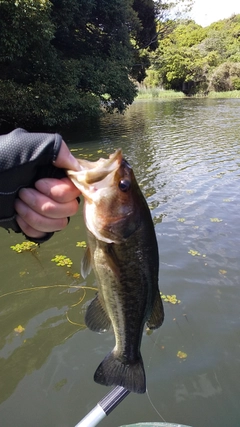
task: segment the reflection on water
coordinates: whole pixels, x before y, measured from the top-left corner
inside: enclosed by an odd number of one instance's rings
[[[105,156],[120,146],[132,167],[150,206],[156,229],[160,253],[160,288],[164,294],[176,294],[181,303],[176,305],[165,303],[166,319],[161,329],[150,336],[144,334],[142,348],[146,368],[149,394],[160,414],[168,421],[200,427],[207,425],[214,427],[239,427],[240,420],[238,372],[240,368],[239,259],[240,235],[239,212],[240,121],[238,100],[181,100],[136,102],[124,116],[119,115],[106,117],[94,128],[79,132],[75,129],[63,135],[78,156],[89,156],[93,159]],[[36,257],[29,253],[17,254],[10,250],[10,245],[21,241],[21,237],[0,230],[1,264],[0,317],[0,408],[1,426],[31,427],[33,423],[46,427],[59,426],[70,427],[76,424],[108,390],[94,383],[92,377],[98,364],[113,345],[113,333],[97,334],[85,329],[83,322],[86,305],[94,294],[94,289],[85,293],[79,286],[94,286],[94,275],[90,275],[86,282],[72,275],[77,272],[85,249],[76,247],[76,242],[86,239],[81,209],[66,230],[56,234],[51,240],[40,247]],[[101,424],[111,427],[143,421],[161,421],[146,397],[132,394]],[[73,267],[69,269],[56,266],[51,260],[58,253],[72,258]],[[25,330],[20,333],[14,331],[20,324]],[[187,355],[182,359],[177,356],[179,350]]]

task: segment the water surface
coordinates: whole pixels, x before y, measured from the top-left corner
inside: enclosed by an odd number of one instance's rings
[[[159,287],[165,295],[176,295],[181,302],[177,304],[165,303],[166,318],[163,326],[151,335],[143,334],[142,352],[146,368],[149,395],[162,417],[169,422],[186,424],[195,427],[240,427],[240,388],[239,383],[240,361],[240,293],[239,288],[240,244],[239,203],[240,153],[240,100],[210,100],[178,99],[180,100],[136,101],[124,116],[113,115],[101,120],[100,124],[91,130],[64,132],[64,137],[77,156],[85,156],[94,159],[107,155],[120,146],[133,169],[149,204],[155,224],[160,253],[160,268]],[[64,232],[57,233],[35,253],[16,254],[9,247],[24,240],[20,236],[0,230],[1,265],[0,316],[0,411],[1,427],[16,426],[73,427],[110,389],[93,383],[93,372],[114,343],[113,333],[97,334],[84,328],[84,314],[88,300],[94,296],[95,290],[84,290],[81,286],[95,286],[93,274],[86,279],[75,278],[84,249],[76,246],[77,241],[86,240],[81,207]],[[147,396],[132,394],[100,425],[111,427],[143,421],[162,421],[151,405]],[[50,260],[57,254],[66,255],[74,262],[72,268],[58,267]],[[26,329],[22,332],[13,331],[20,325]],[[179,351],[185,354],[184,358],[177,357]]]

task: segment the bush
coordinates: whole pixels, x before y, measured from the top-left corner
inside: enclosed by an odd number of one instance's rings
[[[215,91],[220,92],[235,90],[240,88],[240,63],[225,62],[218,66],[214,71],[211,77],[209,86],[209,90],[211,91]]]

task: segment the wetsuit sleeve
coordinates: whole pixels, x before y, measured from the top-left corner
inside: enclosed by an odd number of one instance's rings
[[[14,209],[14,203],[19,191],[23,187],[34,187],[34,183],[39,179],[45,177],[52,177],[61,178],[65,176],[64,170],[55,167],[52,163],[56,159],[60,149],[62,141],[62,137],[58,134],[36,133],[30,133],[22,129],[17,129],[8,134],[0,136],[0,226],[8,230],[11,229],[19,234],[21,230],[16,221],[16,213]],[[36,239],[26,236],[28,239],[38,243],[48,240],[54,233],[48,233],[46,237],[42,239]]]

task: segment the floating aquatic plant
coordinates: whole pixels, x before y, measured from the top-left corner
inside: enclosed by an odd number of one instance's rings
[[[185,222],[185,218],[178,218],[178,220],[176,221],[181,222]]]
[[[22,277],[26,275],[27,274],[28,274],[27,270],[23,270],[25,271],[20,271],[19,274],[20,277]]]
[[[25,329],[22,325],[18,325],[15,329],[14,327],[14,332],[19,333],[21,333],[25,331]]]
[[[198,252],[198,251],[190,249],[190,250],[187,252],[193,256],[201,256],[205,258],[207,256],[205,254],[201,255],[202,254]]]
[[[25,241],[20,244],[17,244],[9,247],[12,249],[12,250],[18,253],[21,253],[25,251],[35,251],[38,246],[39,245],[33,242],[27,241]]]
[[[177,357],[181,359],[186,359],[187,358],[187,354],[185,352],[179,351],[178,350]]]
[[[222,222],[222,219],[216,218],[210,218],[210,221],[213,222]]]
[[[80,247],[85,248],[87,247],[87,245],[86,241],[81,241],[76,243],[76,247]]]
[[[67,271],[67,275],[73,277],[75,279],[79,279],[80,277],[80,273],[74,272],[76,273],[72,273],[69,271]]]
[[[51,261],[56,263],[57,266],[66,266],[70,268],[71,267],[73,263],[71,259],[64,255],[55,255],[55,257],[51,259]]]
[[[164,302],[168,302],[175,305],[175,304],[179,304],[181,301],[177,299],[176,295],[165,295],[160,292],[161,298],[162,298]]]
[[[190,249],[190,250],[187,252],[193,256],[198,256],[196,255],[201,256],[201,255],[198,251]]]

